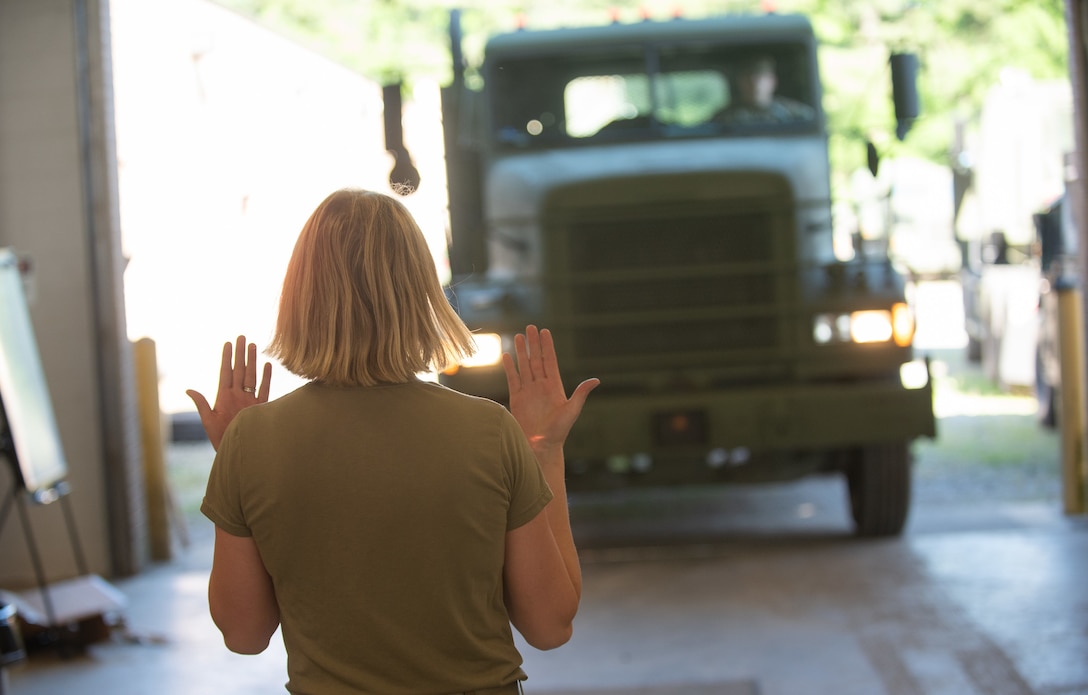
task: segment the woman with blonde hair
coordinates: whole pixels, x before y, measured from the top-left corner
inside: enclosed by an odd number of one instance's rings
[[[452,365],[474,350],[471,335],[447,302],[422,233],[401,202],[380,193],[346,189],[335,192],[319,205],[302,229],[286,272],[277,320],[268,353],[309,383],[270,402],[268,363],[258,386],[256,346],[241,337],[223,347],[218,394],[213,408],[202,394],[189,390],[216,453],[201,511],[216,524],[209,608],[229,650],[249,654],[262,652],[279,627],[288,653],[288,692],[327,695],[366,693],[381,694],[517,693],[525,676],[510,624],[535,648],[551,649],[569,640],[581,593],[581,575],[565,499],[563,444],[597,379],[586,380],[566,397],[550,333],[530,325],[515,338],[515,356],[503,355],[510,391],[510,409],[418,378],[419,373]]]

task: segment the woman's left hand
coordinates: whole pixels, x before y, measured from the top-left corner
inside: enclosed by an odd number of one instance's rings
[[[257,385],[257,349],[255,343],[246,344],[245,336],[239,336],[233,349],[230,341],[223,345],[219,384],[214,407],[210,406],[206,398],[196,390],[186,390],[187,395],[193,400],[207,435],[213,446],[217,450],[227,426],[242,409],[260,403],[268,402],[271,376],[271,363],[265,363],[259,389]]]
[[[521,426],[531,445],[538,454],[544,451],[561,451],[569,432],[579,416],[590,392],[601,383],[597,378],[586,379],[576,387],[570,398],[566,396],[557,360],[553,337],[548,329],[538,330],[535,325],[528,325],[524,333],[515,335],[516,358],[505,352],[502,357],[508,383],[510,411]]]

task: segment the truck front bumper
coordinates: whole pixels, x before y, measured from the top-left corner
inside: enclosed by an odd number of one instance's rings
[[[606,392],[592,393],[567,442],[567,459],[603,459],[618,455],[648,455],[654,458],[705,456],[714,451],[747,451],[754,455],[781,452],[838,450],[880,443],[903,442],[936,435],[932,386],[927,363],[925,384],[911,390],[897,380],[738,387],[734,389],[663,394],[610,394]]]

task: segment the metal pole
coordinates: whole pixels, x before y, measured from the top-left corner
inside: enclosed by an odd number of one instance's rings
[[[1058,290],[1060,355],[1062,375],[1062,409],[1061,422],[1063,501],[1065,512],[1072,514],[1084,514],[1088,495],[1085,488],[1088,472],[1085,468],[1085,430],[1088,425],[1085,412],[1085,377],[1084,333],[1086,321],[1079,282]],[[1067,201],[1070,205],[1077,234],[1077,268],[1083,274],[1088,268],[1088,189],[1085,185],[1088,172],[1088,55],[1086,43],[1088,0],[1066,0],[1066,15],[1069,43],[1069,68],[1074,104],[1074,127],[1076,146],[1072,179],[1067,185]],[[1069,407],[1074,409],[1066,414]]]
[[[1088,512],[1086,505],[1088,473],[1088,463],[1086,447],[1086,404],[1084,383],[1085,375],[1085,346],[1081,290],[1077,286],[1058,290],[1060,358],[1063,387],[1061,391],[1061,457],[1063,500],[1063,507],[1066,514],[1083,514]]]

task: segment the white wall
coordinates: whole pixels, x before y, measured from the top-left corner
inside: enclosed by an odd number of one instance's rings
[[[242,332],[263,348],[272,332],[283,270],[306,217],[327,194],[346,185],[386,191],[392,161],[384,148],[381,86],[206,0],[111,0],[122,224],[125,251],[130,260],[125,278],[129,333],[132,338],[151,337],[157,343],[162,408],[169,413],[194,410],[184,390],[194,387],[213,398],[221,344]],[[437,86],[423,86],[405,135],[424,176],[419,191],[404,200],[433,239],[437,257],[445,259],[445,196]],[[273,396],[297,387],[299,381],[275,365]]]
[[[104,413],[101,384],[101,348],[94,317],[102,313],[96,305],[95,254],[109,248],[109,192],[100,187],[101,201],[89,181],[106,188],[109,182],[99,179],[101,167],[84,168],[81,148],[102,146],[81,139],[77,95],[77,43],[72,0],[0,0],[0,245],[10,246],[32,260],[34,296],[29,308],[70,472],[71,504],[91,571],[108,575],[113,567],[105,457],[108,446],[103,421],[119,413]],[[73,554],[58,504],[31,509],[32,530],[44,554],[45,569],[51,580],[74,575]],[[12,512],[0,534],[0,586],[27,585],[33,578],[18,515]],[[6,464],[0,471],[0,494],[11,495],[11,480]],[[98,4],[90,2],[90,23],[97,21]],[[92,244],[91,229],[97,227],[103,236]]]

